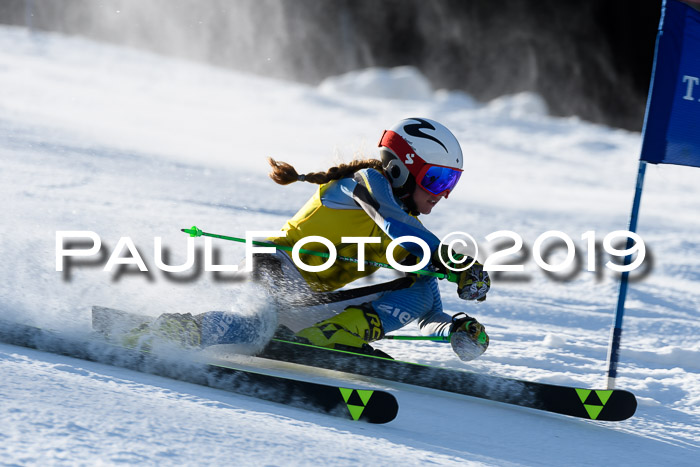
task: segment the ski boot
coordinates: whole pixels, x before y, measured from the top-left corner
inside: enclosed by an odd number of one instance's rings
[[[147,351],[151,349],[155,340],[174,343],[186,349],[200,348],[201,342],[201,321],[198,317],[188,313],[183,314],[177,313],[167,313],[160,315],[152,324],[145,323],[130,331],[122,340],[124,346],[130,348],[139,348]]]
[[[344,350],[387,358],[391,358],[389,355],[369,345],[369,342],[381,339],[384,335],[382,324],[376,312],[367,303],[357,307],[348,307],[342,313],[295,333],[295,340],[317,346],[340,350]]]

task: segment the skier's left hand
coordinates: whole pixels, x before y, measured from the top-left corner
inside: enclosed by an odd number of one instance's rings
[[[464,300],[471,300],[484,301],[491,285],[488,273],[483,269],[483,265],[472,258],[452,251],[451,257],[456,261],[451,260],[447,249],[450,248],[443,244],[441,255],[439,249],[433,254],[432,263],[437,270],[443,272],[451,271],[457,274],[458,278],[457,283],[458,287],[457,292],[460,298]],[[461,271],[463,265],[473,263],[468,269]],[[445,259],[447,264],[442,263],[441,258]]]
[[[460,298],[464,300],[472,300],[483,301],[486,299],[486,295],[490,289],[490,279],[488,272],[484,271],[482,263],[474,262],[474,264],[468,269],[459,273],[458,286],[457,292]],[[468,256],[468,262],[472,261]]]

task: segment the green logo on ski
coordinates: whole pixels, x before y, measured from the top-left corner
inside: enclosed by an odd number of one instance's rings
[[[591,390],[575,388],[576,392],[588,414],[591,419],[596,420],[602,410],[608,401],[613,391],[611,390]]]
[[[353,419],[354,420],[358,420],[364,410],[374,391],[372,390],[358,390],[346,388],[339,388],[342,396]]]

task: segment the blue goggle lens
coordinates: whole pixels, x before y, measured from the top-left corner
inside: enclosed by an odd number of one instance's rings
[[[420,182],[422,188],[435,195],[439,195],[449,190],[450,191],[455,187],[462,173],[461,171],[445,167],[437,166],[432,166],[427,171]]]

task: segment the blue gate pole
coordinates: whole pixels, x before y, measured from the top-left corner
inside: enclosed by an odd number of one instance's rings
[[[619,359],[619,349],[621,338],[624,309],[629,277],[629,272],[622,272],[618,300],[614,324],[611,334],[607,360],[608,364],[607,379],[607,389],[614,389],[615,385],[615,379],[617,375],[617,366]],[[636,233],[638,214],[641,198],[646,167],[646,162],[640,159],[637,177],[635,193],[628,231]],[[634,240],[628,237],[626,249],[630,249],[633,246]],[[632,255],[627,255],[624,260],[624,265],[630,264]]]

